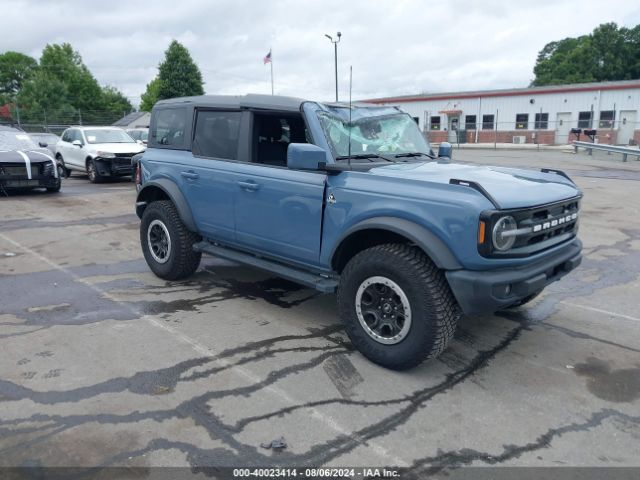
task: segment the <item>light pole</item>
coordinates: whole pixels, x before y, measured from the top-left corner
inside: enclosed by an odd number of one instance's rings
[[[341,37],[341,32],[337,32],[337,38],[335,41],[331,35],[325,34],[326,37],[333,43],[334,47],[334,53],[335,73],[335,98],[338,103],[338,81],[337,58],[337,45],[340,41]]]

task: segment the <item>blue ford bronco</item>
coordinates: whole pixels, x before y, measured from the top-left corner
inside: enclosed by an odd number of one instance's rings
[[[339,312],[347,334],[357,349],[374,362],[393,369],[406,369],[441,353],[452,338],[460,315],[487,313],[524,304],[581,263],[581,243],[577,236],[581,191],[562,171],[544,169],[540,171],[451,163],[451,145],[441,144],[436,156],[413,119],[396,107],[362,104],[322,103],[281,96],[250,95],[189,97],[160,101],[153,108],[147,149],[136,164],[137,214],[141,219],[140,241],[149,268],[159,277],[170,280],[184,279],[197,270],[203,253],[250,265],[329,294],[336,291]]]

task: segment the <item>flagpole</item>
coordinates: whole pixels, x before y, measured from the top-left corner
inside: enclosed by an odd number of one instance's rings
[[[271,87],[272,95],[274,95],[274,91],[273,72],[273,59],[272,50],[270,49],[270,56],[271,62],[270,60],[271,78]]]

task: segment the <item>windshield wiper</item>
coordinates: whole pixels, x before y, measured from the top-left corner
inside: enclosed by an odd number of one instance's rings
[[[337,156],[336,160],[362,159],[373,159],[380,158],[385,160],[389,162],[394,162],[394,160],[385,156],[373,153],[360,153],[362,154],[357,154]]]
[[[395,155],[395,158],[410,157],[414,157],[425,156],[433,159],[437,158],[435,156],[421,152],[406,152],[408,153],[403,153]]]

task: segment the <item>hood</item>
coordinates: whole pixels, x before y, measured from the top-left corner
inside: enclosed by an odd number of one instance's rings
[[[568,179],[556,173],[544,173],[540,171],[510,168],[431,162],[420,162],[418,163],[403,163],[384,166],[371,169],[370,173],[377,175],[448,184],[451,179],[476,182],[486,190],[499,205],[501,209],[520,208],[541,205],[575,197],[582,192]]]
[[[0,163],[21,163],[25,162],[25,155],[30,163],[54,162],[54,160],[51,151],[45,148],[36,148],[38,149],[26,150],[0,150]]]
[[[133,154],[142,152],[146,147],[135,142],[133,143],[105,143],[87,144],[86,148],[92,151],[102,151],[112,153],[133,153]]]

